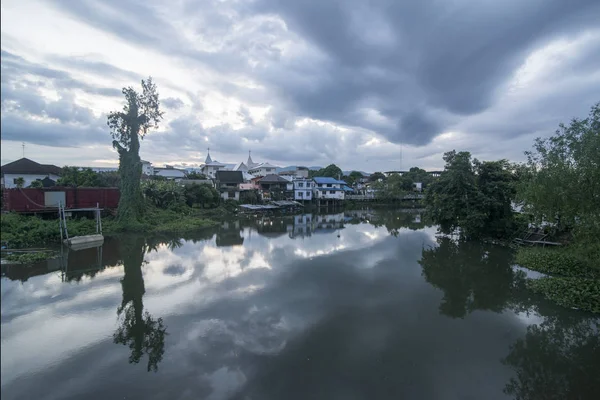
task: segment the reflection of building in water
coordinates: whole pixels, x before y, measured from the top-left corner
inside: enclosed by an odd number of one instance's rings
[[[243,236],[241,234],[242,229],[240,226],[240,221],[227,221],[222,223],[222,224],[216,235],[216,245],[219,247],[223,247],[241,245],[243,244],[244,240]]]
[[[289,218],[277,217],[271,217],[265,216],[257,220],[256,229],[258,234],[262,236],[270,238],[274,238],[279,237],[285,235],[288,231],[287,226],[293,222]]]
[[[344,229],[344,219],[345,221],[344,213],[337,214],[323,215],[303,214],[294,216],[293,222],[293,226],[288,227],[289,235],[290,238],[306,237],[311,236],[316,233],[331,233],[339,229]]]
[[[414,217],[413,222],[416,223],[421,223],[421,214],[416,214]]]
[[[311,236],[313,232],[313,214],[303,214],[294,216],[293,225],[290,227],[288,227],[289,233],[289,238],[307,237]]]
[[[338,229],[344,229],[344,213],[337,213],[339,214],[321,215],[316,215],[314,219],[314,229],[315,233],[323,233],[332,232]]]

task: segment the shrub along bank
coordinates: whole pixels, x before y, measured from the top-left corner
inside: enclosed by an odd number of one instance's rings
[[[178,210],[163,210],[149,205],[143,218],[139,224],[123,226],[112,217],[103,218],[103,235],[110,236],[122,232],[167,233],[180,233],[193,231],[216,225],[216,220],[229,214],[223,207],[207,210],[198,209],[185,206]],[[60,243],[59,223],[57,219],[44,219],[34,216],[25,216],[14,213],[1,215],[0,234],[0,241],[10,248],[23,248]],[[70,237],[92,234],[96,232],[94,219],[80,218],[68,219],[68,229]]]
[[[531,279],[527,281],[527,287],[564,307],[575,308],[593,312],[600,313],[600,268],[598,258],[592,258],[596,252],[589,252],[590,246],[581,249],[574,246],[569,246],[564,248],[556,249],[520,248],[517,253],[516,262],[520,265],[529,269],[538,271],[550,275],[540,279]]]

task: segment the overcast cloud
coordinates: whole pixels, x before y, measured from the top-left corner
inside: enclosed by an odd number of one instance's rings
[[[43,163],[107,166],[118,163],[106,124],[106,113],[122,107],[122,86],[139,87],[139,79],[152,74],[159,88],[166,117],[159,131],[150,133],[142,142],[142,157],[158,165],[166,163],[201,164],[210,146],[212,158],[231,163],[243,161],[251,149],[255,161],[268,161],[280,165],[326,165],[334,161],[344,169],[378,170],[405,169],[415,165],[428,169],[442,168],[442,153],[454,149],[471,151],[477,158],[521,160],[535,137],[552,135],[559,122],[586,116],[591,106],[600,100],[600,2],[593,0],[470,1],[320,0],[176,0],[169,2],[157,0],[2,0],[1,106],[2,164],[20,158],[24,141],[26,156]]]

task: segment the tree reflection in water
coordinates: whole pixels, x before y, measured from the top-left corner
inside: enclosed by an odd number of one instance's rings
[[[145,238],[133,236],[123,236],[120,240],[124,269],[124,276],[121,281],[123,294],[121,305],[116,309],[119,321],[119,326],[113,335],[114,342],[128,346],[132,352],[129,358],[129,363],[139,363],[144,354],[148,354],[148,361],[147,370],[157,372],[158,364],[162,359],[164,352],[164,341],[167,334],[162,318],[154,319],[148,311],[144,312],[142,300],[145,290],[141,267],[144,261],[144,254],[146,249]]]
[[[475,242],[456,242],[445,238],[439,240],[439,247],[423,250],[420,262],[423,275],[427,281],[444,292],[439,312],[453,318],[462,318],[476,310],[486,310],[496,312],[507,310],[537,314],[544,319],[542,323],[529,325],[526,334],[510,346],[509,354],[501,362],[512,368],[516,375],[505,385],[504,392],[518,400],[551,399],[596,399],[600,390],[600,319],[590,314],[561,308],[526,290],[523,274],[512,270],[512,253],[506,249]]]
[[[500,312],[512,305],[514,300],[520,298],[519,293],[523,288],[523,275],[513,270],[511,266],[512,255],[509,250],[496,246],[492,246],[477,242],[458,242],[445,238],[441,238],[438,247],[423,250],[421,259],[422,273],[427,281],[444,292],[443,300],[440,306],[440,313],[455,318],[461,318],[476,310],[486,310]]]
[[[501,361],[515,370],[515,376],[506,385],[504,392],[519,400],[550,399],[597,399],[600,392],[600,318],[585,318],[575,322],[554,317],[550,317],[538,325],[530,325],[524,338],[518,340],[511,346],[508,356]]]
[[[400,234],[400,229],[405,228],[412,230],[417,230],[422,229],[429,225],[428,221],[419,212],[399,212],[395,210],[382,209],[370,215],[368,221],[372,226],[379,227],[384,226],[392,236],[396,237]]]

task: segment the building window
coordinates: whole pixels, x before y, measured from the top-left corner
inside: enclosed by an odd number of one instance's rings
[[[299,197],[303,197],[303,192],[297,192],[299,193]]]
[[[330,194],[333,194],[331,195],[335,194],[335,191],[330,191]]]
[[[235,198],[235,192],[231,191],[229,191],[228,194],[228,198]]]
[[[303,183],[298,183],[298,187],[301,188],[303,188]]]
[[[322,186],[322,184],[318,184],[318,187],[321,188]]]
[[[330,188],[332,187],[332,184],[327,184],[327,187]]]
[[[310,192],[308,190],[306,193],[307,198],[308,197],[310,196]]]

